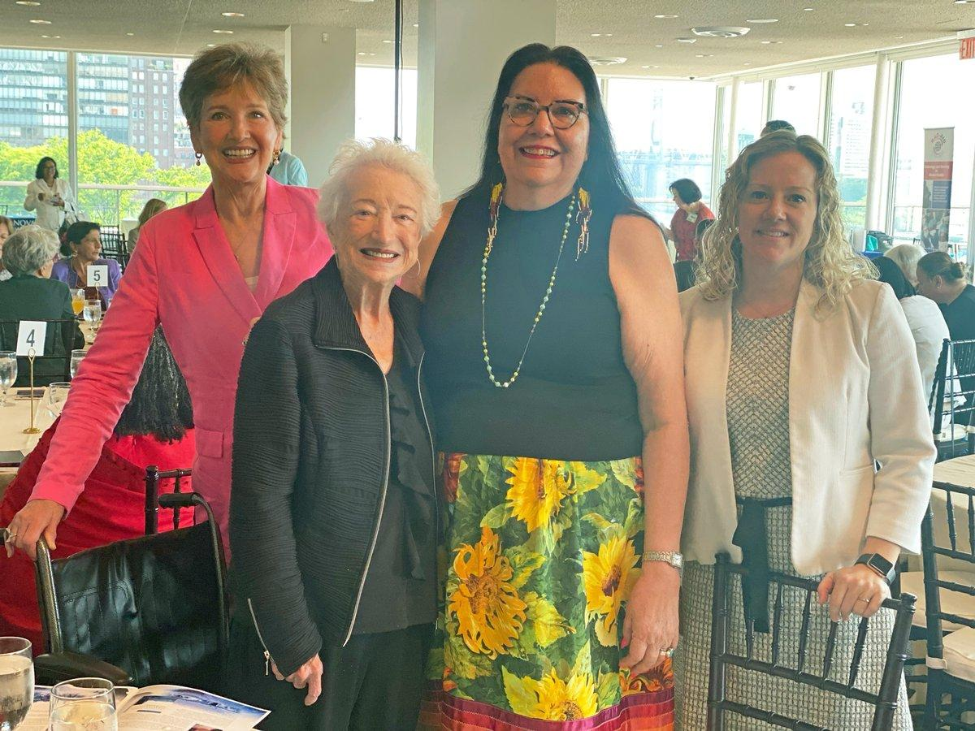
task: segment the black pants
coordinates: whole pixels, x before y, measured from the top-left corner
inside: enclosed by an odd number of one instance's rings
[[[345,647],[327,646],[319,653],[323,664],[322,694],[317,702],[308,708],[302,704],[308,689],[297,690],[289,682],[276,680],[272,672],[265,676],[263,650],[251,624],[235,618],[231,630],[231,652],[228,677],[231,686],[228,694],[244,702],[270,710],[271,714],[257,727],[269,731],[343,731],[347,729],[366,731],[413,731],[416,726],[424,684],[423,669],[432,634],[432,625],[426,624],[386,633],[354,635]]]

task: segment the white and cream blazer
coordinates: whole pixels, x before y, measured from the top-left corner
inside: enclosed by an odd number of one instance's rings
[[[791,547],[794,566],[803,575],[814,575],[855,563],[866,536],[884,538],[911,552],[920,551],[919,526],[929,499],[935,452],[912,335],[891,287],[872,281],[859,283],[827,316],[814,311],[822,290],[804,281],[796,304],[790,360],[789,419],[793,505]],[[731,297],[708,302],[696,287],[679,295],[683,318],[686,391],[691,445],[691,470],[682,544],[685,559],[710,564],[718,552],[728,551],[736,562],[741,560],[740,550],[732,544],[737,518],[726,410],[726,395],[731,343]]]

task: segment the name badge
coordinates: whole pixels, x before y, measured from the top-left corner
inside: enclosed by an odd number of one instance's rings
[[[108,265],[88,265],[87,270],[87,278],[88,286],[93,287],[108,286]]]
[[[43,355],[46,333],[47,323],[43,321],[29,321],[23,320],[19,324],[16,352],[16,356],[28,356],[32,349],[37,356]]]

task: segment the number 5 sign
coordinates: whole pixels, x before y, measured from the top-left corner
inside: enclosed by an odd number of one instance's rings
[[[43,355],[46,333],[47,323],[43,321],[20,321],[19,326],[16,351],[17,356],[29,356],[30,350],[34,349],[36,355]]]
[[[108,265],[88,265],[87,270],[87,284],[91,287],[100,287],[108,285]]]

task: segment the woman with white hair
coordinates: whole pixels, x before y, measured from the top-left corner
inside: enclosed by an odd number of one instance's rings
[[[231,640],[233,683],[241,699],[273,710],[265,729],[402,729],[415,727],[423,682],[422,666],[436,614],[436,549],[439,521],[434,482],[434,454],[421,373],[423,350],[417,331],[419,302],[395,284],[417,262],[420,239],[432,229],[439,214],[439,195],[430,169],[415,152],[383,139],[369,143],[349,142],[341,147],[320,195],[319,214],[332,238],[336,256],[314,277],[271,305],[252,331],[243,358],[236,403],[230,537],[235,562],[238,609]]]
[[[918,284],[917,267],[919,261],[925,252],[921,247],[910,244],[904,244],[893,247],[886,252],[883,256],[894,261],[900,268],[908,282],[912,287],[917,288]]]
[[[66,283],[49,279],[53,264],[58,255],[59,243],[54,232],[36,225],[29,225],[20,228],[3,243],[2,258],[4,269],[11,273],[11,278],[0,282],[0,321],[43,320],[74,320],[70,291]],[[37,355],[62,355],[73,347],[83,347],[83,338],[77,326],[66,327],[62,330],[51,326],[46,337],[45,350],[39,348]],[[55,360],[42,360],[35,363],[35,383],[43,385],[64,378],[64,368]],[[4,325],[0,337],[0,349],[13,350],[17,336],[17,325]],[[29,366],[27,358],[19,358],[17,386],[29,383]]]

